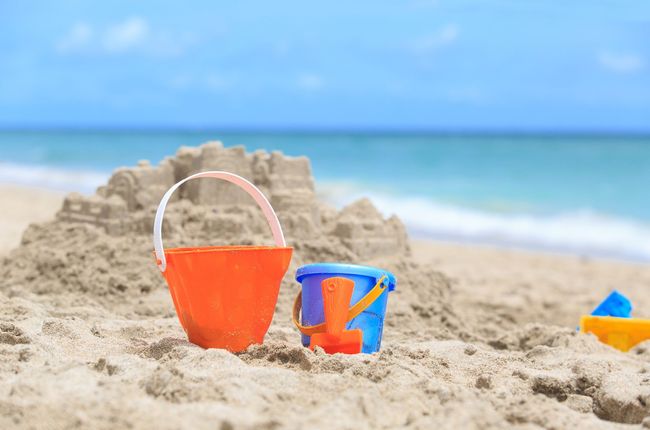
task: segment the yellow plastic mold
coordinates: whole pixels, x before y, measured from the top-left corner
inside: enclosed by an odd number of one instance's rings
[[[580,331],[584,333],[592,333],[598,337],[600,341],[620,350],[626,352],[636,345],[646,340],[650,339],[650,320],[635,318],[626,318],[603,316],[599,316],[583,315],[580,320]]]

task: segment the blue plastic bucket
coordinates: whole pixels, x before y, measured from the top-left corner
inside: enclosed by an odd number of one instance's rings
[[[347,264],[331,263],[319,263],[302,266],[296,271],[296,280],[302,284],[302,324],[306,326],[316,325],[324,322],[324,314],[321,284],[323,280],[333,277],[343,277],[353,280],[355,285],[351,301],[351,305],[357,302],[367,294],[376,284],[383,275],[388,277],[384,282],[388,284],[388,289],[381,294],[370,306],[346,325],[346,329],[361,329],[363,333],[362,353],[373,353],[379,351],[381,342],[388,295],[388,291],[393,291],[397,283],[394,275],[388,271],[372,267]],[[310,342],[310,336],[302,335],[302,344],[308,348]]]

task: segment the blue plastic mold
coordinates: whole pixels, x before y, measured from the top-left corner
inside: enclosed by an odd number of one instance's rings
[[[591,315],[596,316],[607,316],[627,318],[631,317],[632,306],[630,300],[628,299],[617,291],[613,291],[592,311]]]

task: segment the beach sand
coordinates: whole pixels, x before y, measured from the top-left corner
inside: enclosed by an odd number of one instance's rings
[[[164,282],[152,259],[149,231],[153,211],[137,192],[115,199],[110,189],[124,189],[117,174],[95,200],[70,196],[58,219],[30,226],[20,246],[9,253],[0,266],[0,428],[142,428],[243,429],[500,428],[638,428],[650,412],[650,346],[643,344],[624,354],[574,330],[581,314],[587,313],[613,288],[633,299],[636,316],[650,316],[650,267],[646,265],[426,241],[407,241],[398,221],[374,213],[370,202],[361,202],[339,212],[321,206],[316,228],[307,220],[280,213],[290,243],[295,247],[294,261],[283,281],[275,317],[263,345],[252,346],[243,353],[201,349],[186,341]],[[292,278],[299,263],[337,259],[372,264],[392,270],[399,282],[390,297],[381,353],[372,355],[330,356],[303,348],[290,319],[291,303],[300,286]],[[225,189],[196,186],[169,208],[169,243],[209,240],[238,243],[269,240],[265,226],[244,224],[259,215],[254,209],[229,208],[205,222],[196,221],[215,212],[197,208],[203,197]],[[27,190],[11,189],[4,196],[0,224],[16,229],[36,220]],[[268,190],[272,202],[282,202],[280,182],[291,186],[290,177],[274,178],[273,165],[282,162],[278,157],[270,166]],[[60,207],[60,195],[43,198],[38,214],[55,213]],[[143,165],[124,177],[141,178],[162,172]],[[93,208],[103,208],[110,223],[87,222]],[[1,247],[14,248],[18,243],[14,235],[2,236]],[[135,209],[120,213],[121,204],[128,206],[131,198]],[[88,203],[89,213],[74,212]]]
[[[2,202],[2,212],[0,216],[0,256],[19,245],[22,234],[29,224],[33,222],[41,222],[51,219],[60,208],[65,194],[46,189],[5,184],[0,184],[0,202]]]

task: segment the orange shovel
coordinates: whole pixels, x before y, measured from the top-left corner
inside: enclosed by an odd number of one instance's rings
[[[311,336],[310,347],[312,351],[316,345],[323,348],[326,353],[331,354],[338,353],[353,354],[360,353],[362,348],[363,334],[362,330],[358,329],[350,330],[345,330],[348,314],[348,310],[354,287],[354,281],[341,277],[333,277],[323,280],[321,284],[324,309],[326,331],[323,333],[316,333]]]

